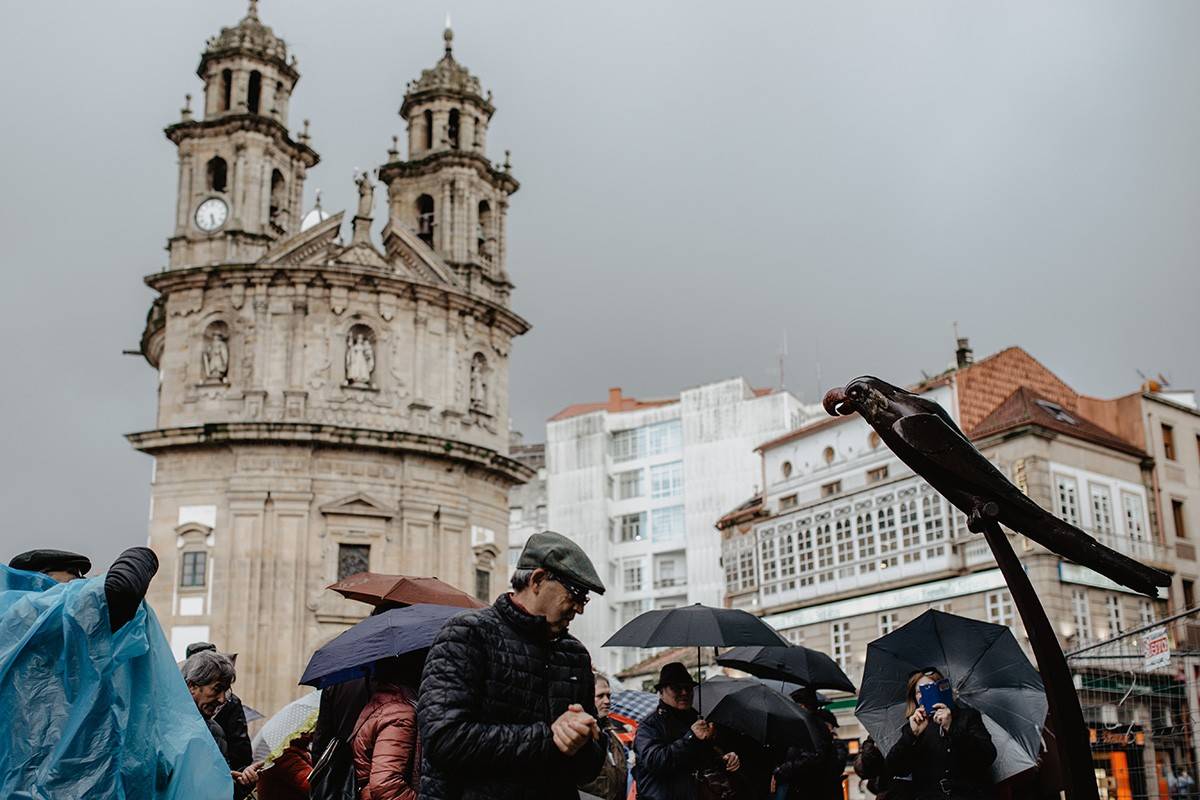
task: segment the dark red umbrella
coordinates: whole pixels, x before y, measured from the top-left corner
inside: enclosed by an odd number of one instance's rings
[[[454,606],[464,608],[484,608],[486,604],[435,577],[422,577],[362,572],[350,576],[327,587],[350,599],[376,606],[400,607],[421,604]]]

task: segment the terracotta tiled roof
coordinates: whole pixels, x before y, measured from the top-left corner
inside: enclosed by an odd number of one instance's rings
[[[574,404],[567,407],[550,418],[551,422],[557,421],[600,411],[608,411],[612,413],[618,413],[662,406],[680,402],[678,398],[674,398],[642,401],[634,398],[622,397],[619,407],[613,408],[611,403],[601,402]]]
[[[717,522],[715,526],[719,531],[737,524],[750,521],[761,516],[767,516],[763,503],[763,496],[760,494],[746,501],[731,511],[722,516]]]
[[[1027,387],[1070,411],[1077,410],[1079,394],[1022,348],[1012,346],[955,372],[959,410],[959,425],[965,431],[972,431],[1019,387]]]
[[[1067,409],[1062,404],[1040,394],[1029,387],[1022,386],[1017,389],[969,432],[969,437],[974,440],[1026,426],[1035,426],[1141,457],[1147,456],[1144,452],[1083,417],[1075,410]]]
[[[678,661],[682,663],[690,670],[694,671],[697,665],[697,657],[698,649],[694,647],[677,647],[665,651],[657,655],[649,657],[617,673],[617,678],[624,679],[641,675],[659,673],[662,667],[669,663]],[[710,665],[714,663],[712,647],[700,648],[700,656],[703,665]]]

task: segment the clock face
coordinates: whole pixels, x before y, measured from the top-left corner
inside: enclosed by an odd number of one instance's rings
[[[226,221],[228,214],[228,207],[224,200],[217,198],[209,198],[199,205],[195,213],[195,220],[198,227],[203,231],[210,232],[220,228]]]

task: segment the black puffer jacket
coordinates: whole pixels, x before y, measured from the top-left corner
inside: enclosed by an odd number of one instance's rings
[[[637,787],[639,800],[684,800],[697,796],[700,790],[692,774],[702,767],[722,768],[722,764],[712,743],[699,740],[690,729],[699,715],[694,709],[680,710],[660,703],[656,710],[640,723],[634,741],[636,760],[633,772]]]
[[[490,608],[465,612],[450,620],[438,635],[426,660],[418,702],[418,723],[422,747],[421,800],[554,800],[579,797],[576,786],[597,776],[606,755],[602,743],[590,741],[573,757],[564,756],[554,744],[551,723],[575,703],[595,717],[594,684],[588,651],[569,633],[552,640],[544,618],[529,615],[506,593]]]
[[[974,800],[991,795],[991,766],[996,756],[996,749],[978,711],[961,703],[953,710],[949,732],[945,735],[931,720],[920,736],[914,736],[907,721],[903,726],[900,739],[892,748],[885,759],[891,775],[911,775],[913,792],[919,800]]]
[[[779,785],[787,785],[787,791],[781,795],[788,800],[805,797],[815,800],[837,800],[843,796],[842,779],[848,754],[848,745],[829,734],[821,735],[813,750],[806,747],[792,747],[788,749],[785,760],[775,768],[774,774]]]

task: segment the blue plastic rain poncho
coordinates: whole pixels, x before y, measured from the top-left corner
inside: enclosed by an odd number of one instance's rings
[[[0,742],[0,797],[24,800],[62,800],[67,797],[94,800],[228,800],[234,793],[228,767],[191,698],[153,611],[143,602],[132,620],[112,634],[102,577],[59,584],[44,575],[0,566]]]

